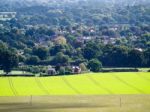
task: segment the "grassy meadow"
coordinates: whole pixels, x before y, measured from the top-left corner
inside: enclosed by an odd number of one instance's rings
[[[115,73],[93,73],[77,75],[64,76],[46,77],[0,77],[0,96],[29,96],[34,95],[32,96],[47,95],[108,95],[129,94],[150,94],[150,73],[146,72],[124,72],[122,73],[119,72]]]

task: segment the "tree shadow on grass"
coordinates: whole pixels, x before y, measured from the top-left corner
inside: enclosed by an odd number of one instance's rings
[[[75,108],[73,109],[86,108],[100,108],[109,107],[113,106],[108,104],[107,105],[101,104],[83,103],[69,103],[71,104],[67,103],[66,104],[64,103],[38,103],[34,104],[26,103],[3,103],[1,104],[0,105],[0,112],[20,112],[25,111],[30,112],[32,109],[32,111],[35,110],[33,111],[44,110],[59,109],[68,109]]]

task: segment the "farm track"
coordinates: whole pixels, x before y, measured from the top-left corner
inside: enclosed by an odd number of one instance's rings
[[[35,78],[35,81],[37,85],[41,90],[42,91],[46,94],[44,95],[49,95],[49,91],[46,89],[38,78]]]
[[[103,86],[101,85],[103,84],[101,84],[94,79],[93,77],[89,76],[87,76],[90,81],[96,85],[94,86],[97,86],[99,88],[103,89],[103,90],[108,92],[109,94],[113,94],[113,92],[107,88]]]
[[[114,77],[123,83],[137,91],[141,94],[144,93],[143,91],[136,87],[130,84],[119,77],[115,75],[113,75]]]
[[[76,88],[71,85],[65,77],[60,78],[62,79],[67,86],[71,89],[78,95],[83,94],[76,89]]]
[[[12,93],[13,91],[14,96],[17,96],[18,94],[13,84],[13,83],[12,79],[8,77],[9,86],[10,86]]]

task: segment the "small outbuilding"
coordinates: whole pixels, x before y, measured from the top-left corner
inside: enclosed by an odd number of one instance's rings
[[[77,66],[73,66],[72,68],[72,72],[75,74],[80,74],[81,72],[81,68]]]
[[[48,68],[48,75],[56,75],[56,70],[53,68]]]

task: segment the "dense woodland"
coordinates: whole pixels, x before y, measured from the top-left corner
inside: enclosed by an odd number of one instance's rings
[[[40,4],[42,5],[15,5],[10,7],[8,4],[0,4],[0,12],[17,12],[16,17],[8,21],[0,21],[0,68],[8,72],[13,68],[19,66],[24,66],[27,68],[32,65],[36,68],[32,72],[38,72],[41,70],[37,70],[36,66],[51,66],[56,68],[56,70],[61,71],[64,69],[69,71],[69,66],[80,66],[84,70],[88,69],[95,72],[99,72],[102,67],[150,67],[150,3],[145,4],[127,5],[123,5],[115,4],[111,5],[108,3],[103,3],[102,1],[90,0],[92,1],[62,2],[53,2],[46,5]]]

